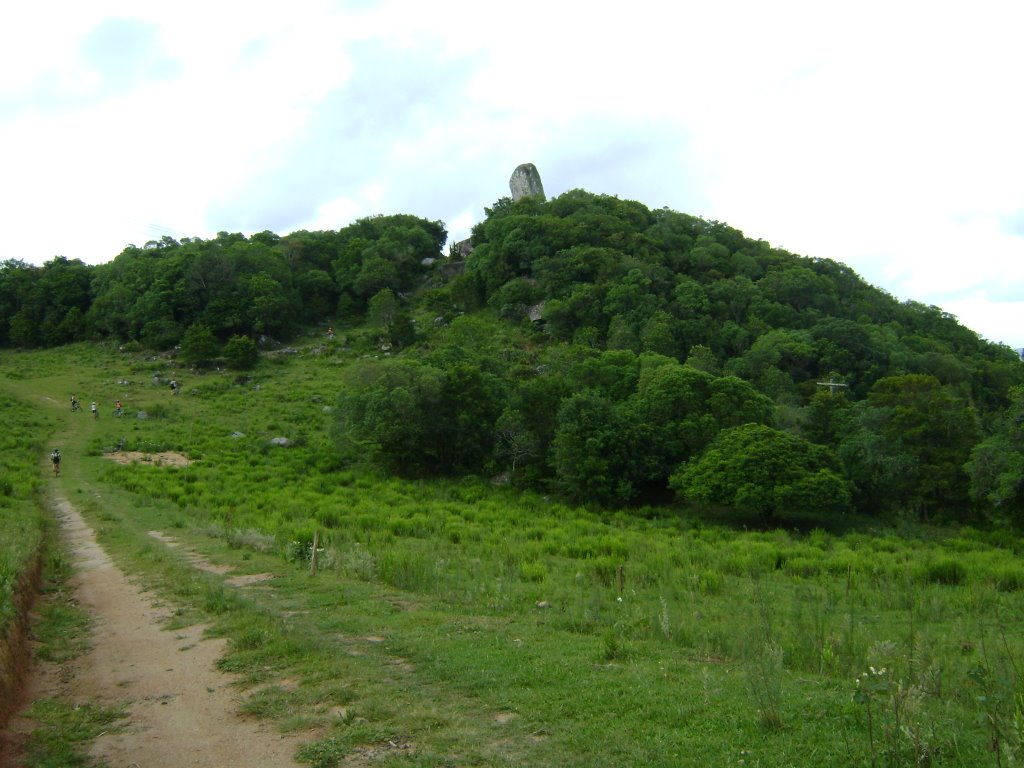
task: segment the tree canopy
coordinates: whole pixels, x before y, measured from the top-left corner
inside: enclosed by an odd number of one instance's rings
[[[698,459],[681,467],[672,477],[672,485],[685,499],[702,504],[729,507],[760,517],[764,522],[775,522],[792,517],[815,517],[822,519],[852,510],[850,483],[843,477],[839,463],[831,451],[801,438],[763,425],[748,424],[724,430]]]
[[[1011,349],[985,341],[938,307],[898,301],[834,260],[796,256],[719,222],[573,189],[551,200],[501,198],[473,228],[470,253],[443,255],[447,234],[444,224],[404,214],[363,218],[335,231],[243,234],[222,232],[210,239],[168,237],[125,249],[106,264],[92,266],[58,257],[39,267],[11,259],[0,266],[0,347],[32,347],[108,339],[171,353],[194,365],[222,359],[237,369],[258,365],[261,346],[317,328],[338,327],[362,356],[339,377],[336,440],[339,454],[407,475],[507,473],[511,481],[586,502],[618,506],[671,498],[707,506],[732,506],[773,520],[795,512],[838,514],[852,508],[864,514],[957,519],[1019,520],[1024,470],[1016,427],[1024,365]]]

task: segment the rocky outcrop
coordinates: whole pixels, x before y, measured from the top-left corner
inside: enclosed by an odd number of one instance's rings
[[[451,250],[451,256],[464,259],[471,254],[473,250],[473,246],[471,238],[469,238],[456,242]]]
[[[539,196],[542,200],[546,199],[539,172],[532,163],[526,163],[518,166],[513,173],[510,179],[510,189],[513,200],[517,201],[528,196]]]

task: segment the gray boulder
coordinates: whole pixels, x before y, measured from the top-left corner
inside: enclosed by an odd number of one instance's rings
[[[466,258],[473,250],[472,238],[468,238],[457,242],[453,245],[451,255],[460,258]]]
[[[542,201],[546,199],[539,172],[532,163],[527,163],[517,166],[510,179],[510,189],[513,200],[517,201],[528,196],[539,196]]]

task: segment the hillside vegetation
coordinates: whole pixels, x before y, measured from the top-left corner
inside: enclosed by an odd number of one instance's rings
[[[230,643],[220,667],[237,675],[239,707],[297,738],[299,759],[310,765],[665,766],[694,765],[1013,765],[1023,759],[1021,720],[1024,584],[1020,538],[1005,531],[868,522],[850,531],[749,530],[715,524],[724,511],[582,507],[479,477],[409,478],[344,458],[338,450],[339,405],[401,366],[446,371],[423,360],[376,360],[379,332],[350,329],[345,340],[299,335],[287,350],[263,353],[254,371],[189,370],[175,357],[93,343],[3,355],[0,376],[20,454],[37,462],[9,497],[38,497],[38,487],[66,496],[81,510],[117,561],[164,602],[175,626],[202,621]],[[762,424],[720,433],[699,461],[708,465],[767,441],[775,454],[799,450],[800,466],[817,467],[823,448]],[[437,334],[431,350],[453,356],[466,323],[485,323],[496,349],[507,348],[498,332],[522,336],[495,319],[461,318]],[[101,404],[100,418],[70,410],[64,396],[70,390]],[[65,452],[62,476],[40,483],[51,444]],[[77,712],[84,701],[49,704],[46,711]],[[655,370],[689,371],[659,357]],[[189,457],[187,466],[163,458],[166,452]],[[123,402],[125,416],[113,417],[113,401]],[[34,507],[19,519],[39,519]]]
[[[168,350],[179,345],[182,364],[250,368],[259,356],[311,327],[336,331],[321,347],[325,355],[354,351],[324,401],[336,406],[329,460],[339,466],[369,463],[402,478],[502,476],[514,485],[608,507],[676,504],[742,514],[758,524],[825,524],[855,511],[871,517],[1015,524],[1021,514],[1023,365],[1012,349],[987,342],[936,307],[897,301],[833,260],[795,256],[717,222],[575,189],[550,201],[501,199],[473,230],[473,249],[465,259],[442,255],[445,226],[404,214],[363,219],[337,231],[244,235],[221,233],[213,240],[167,238],[126,249],[109,263],[93,267],[58,257],[39,268],[7,261],[0,270],[0,345],[24,348],[109,339],[133,349]]]

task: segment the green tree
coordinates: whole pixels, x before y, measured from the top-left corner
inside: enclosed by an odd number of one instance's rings
[[[677,357],[681,352],[676,331],[676,323],[670,315],[663,310],[658,310],[645,322],[640,332],[640,341],[642,349],[646,352],[652,352],[671,357]]]
[[[400,350],[408,347],[415,343],[416,339],[416,330],[414,322],[406,312],[397,312],[388,327],[388,340],[395,349]]]
[[[609,399],[591,389],[573,395],[565,401],[558,412],[556,432],[552,444],[552,460],[559,486],[566,495],[578,502],[594,501],[608,505],[617,505],[629,501],[636,493],[636,475],[631,471],[632,457],[629,446],[636,444],[631,439],[634,425],[629,423]]]
[[[711,349],[703,345],[694,345],[690,349],[685,361],[687,366],[718,376],[721,372],[721,366]]]
[[[247,327],[258,334],[263,333],[282,336],[289,334],[292,314],[292,304],[283,285],[266,272],[259,272],[246,280],[246,289],[248,306],[246,311]]]
[[[398,302],[393,291],[387,287],[376,293],[369,301],[367,311],[367,319],[373,326],[386,329],[391,325],[398,311]]]
[[[671,360],[663,360],[645,366],[641,374],[636,393],[631,399],[638,419],[647,426],[649,436],[645,443],[630,448],[635,454],[646,456],[645,463],[651,470],[649,481],[664,484],[680,463],[689,460],[705,448],[723,428],[749,423],[769,423],[772,415],[772,403],[747,382],[731,377],[721,378]]]
[[[858,504],[867,513],[897,512],[924,520],[939,514],[958,520],[968,508],[968,478],[963,468],[978,437],[977,419],[973,410],[958,392],[929,375],[908,374],[882,378],[874,383],[866,400],[854,406],[848,430],[838,448],[848,476],[856,484]]]
[[[498,455],[508,460],[510,464],[510,474],[514,476],[518,465],[522,460],[530,458],[536,455],[538,451],[538,441],[527,425],[527,421],[519,411],[506,409],[499,417],[495,424],[496,440],[496,451]]]
[[[146,322],[137,335],[139,341],[149,349],[160,350],[169,350],[181,341],[184,331],[179,323],[169,318],[157,317]]]
[[[682,500],[706,506],[732,508],[758,517],[766,523],[797,517],[825,518],[845,513],[851,509],[851,487],[842,475],[839,463],[832,451],[790,434],[764,425],[749,424],[724,430],[697,460],[684,464],[672,475],[671,485]]]
[[[507,404],[503,384],[497,377],[468,363],[457,364],[445,371],[413,360],[393,359],[361,363],[347,368],[338,409],[340,415],[335,434],[340,450],[349,458],[365,457],[367,453],[388,470],[403,475],[453,474],[482,471],[492,456],[495,436],[495,422]]]
[[[317,322],[328,318],[333,312],[337,302],[337,289],[331,276],[324,269],[310,269],[296,277],[296,285],[299,293],[301,310],[300,316],[303,322]]]
[[[393,262],[382,256],[374,254],[364,259],[352,285],[353,289],[357,296],[364,300],[384,290],[401,288],[397,269]]]
[[[847,431],[847,425],[852,405],[847,397],[845,388],[839,388],[834,392],[827,388],[819,388],[810,399],[804,410],[805,417],[803,435],[813,442],[825,445],[836,446],[839,442],[840,436]]]
[[[345,369],[338,401],[338,418],[333,435],[344,458],[354,461],[368,459],[378,462],[387,470],[398,474],[414,476],[428,474],[439,469],[436,413],[441,403],[444,377],[440,370],[411,360],[391,359],[357,363]]]
[[[771,330],[757,338],[743,356],[750,375],[756,380],[771,366],[782,371],[797,381],[805,380],[814,374],[815,350],[809,334],[805,331],[785,330]]]
[[[249,336],[236,334],[229,339],[224,349],[224,356],[228,367],[237,370],[248,370],[255,367],[259,359],[259,353],[256,343]]]
[[[219,345],[213,333],[206,325],[196,323],[190,326],[186,330],[181,342],[181,359],[188,365],[203,365],[208,364],[218,356],[219,350]]]
[[[1024,521],[1024,386],[1016,386],[1010,392],[1010,403],[995,433],[974,447],[965,468],[970,480],[970,492],[972,500],[982,508],[990,518],[1001,523],[1011,523],[1019,527]]]
[[[438,470],[444,473],[473,473],[484,469],[492,457],[496,432],[495,423],[507,404],[505,385],[498,377],[482,370],[476,365],[461,362],[445,371],[440,400],[433,415],[438,457]]]

